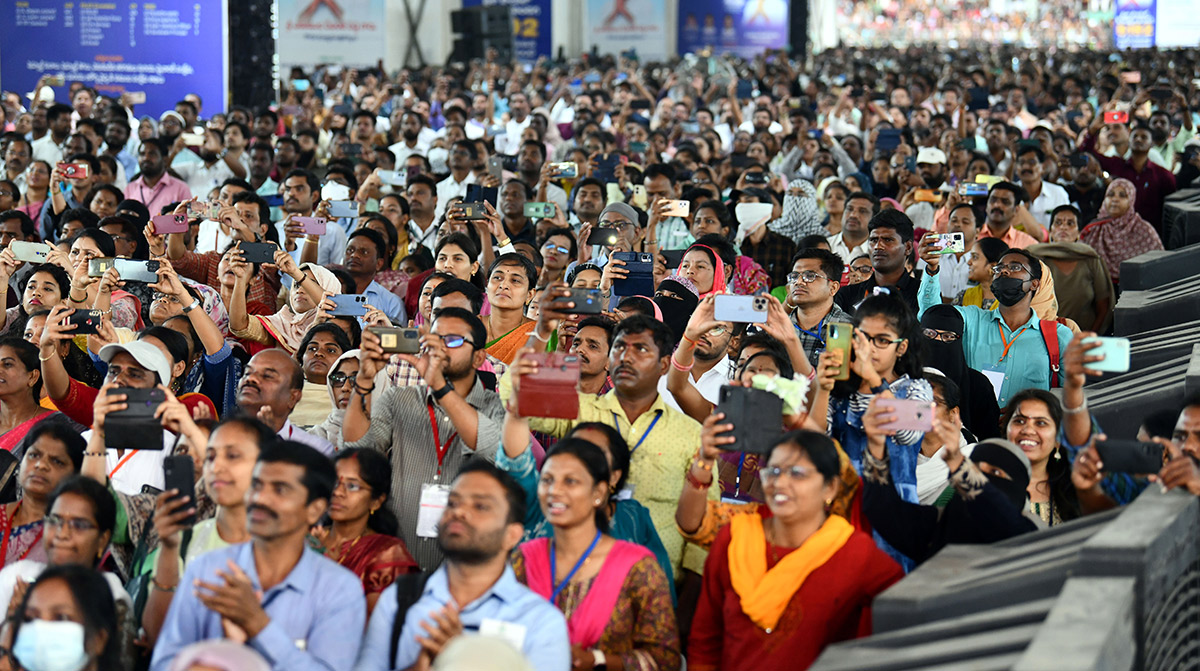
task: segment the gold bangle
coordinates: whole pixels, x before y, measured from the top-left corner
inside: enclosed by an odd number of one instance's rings
[[[52,353],[52,354],[46,357],[44,357],[39,353],[38,357],[39,361],[44,362],[46,362],[55,357],[56,353]]]
[[[178,585],[168,587],[164,585],[158,581],[157,577],[153,577],[151,582],[154,588],[159,591],[166,593],[173,593],[177,590]]]

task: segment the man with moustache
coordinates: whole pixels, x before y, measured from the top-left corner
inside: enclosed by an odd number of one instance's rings
[[[326,228],[326,233],[320,236],[306,235],[300,225],[294,222],[294,217],[312,217],[320,198],[321,184],[319,179],[312,173],[306,170],[294,169],[287,174],[283,182],[283,209],[287,216],[276,224],[280,238],[284,243],[284,248],[299,263],[301,252],[296,239],[303,238],[303,244],[317,246],[317,263],[323,266],[340,265],[344,258],[347,242],[346,230],[333,219]]]
[[[368,304],[382,311],[393,324],[404,324],[407,320],[404,304],[400,298],[375,281],[376,274],[384,269],[387,259],[386,242],[381,234],[374,230],[362,228],[351,233],[346,248],[344,266],[355,281],[354,293],[366,295]]]
[[[890,208],[881,212],[870,220],[868,242],[873,269],[872,275],[865,281],[844,287],[835,295],[835,303],[850,314],[864,298],[874,293],[877,288],[884,288],[899,295],[915,313],[917,309],[917,298],[919,283],[906,268],[906,262],[914,248],[914,228],[912,222],[905,213]]]
[[[191,198],[191,190],[185,182],[166,173],[167,159],[169,152],[168,146],[163,139],[149,138],[143,141],[138,156],[140,176],[130,182],[125,192],[126,197],[143,203],[151,213],[160,213],[163,207],[172,203],[185,201]]]
[[[193,194],[205,195],[231,177],[246,178],[247,170],[236,157],[226,150],[222,132],[214,129],[207,129],[204,135],[204,143],[194,152],[200,157],[199,161],[176,162],[174,158],[182,152],[191,150],[184,144],[182,136],[177,138],[171,149],[168,160],[174,170],[188,185]]]
[[[1056,207],[1070,203],[1070,199],[1065,189],[1056,184],[1044,181],[1042,167],[1047,157],[1041,148],[1029,145],[1020,145],[1017,150],[1015,164],[1017,176],[1028,197],[1029,202],[1028,211],[1031,216],[1043,229],[1043,234],[1049,229],[1051,222],[1051,213]]]
[[[788,276],[788,305],[796,306],[789,316],[798,336],[806,358],[813,367],[817,366],[820,355],[826,348],[826,326],[831,323],[852,323],[852,317],[833,301],[839,289],[843,266],[842,259],[832,252],[817,248],[800,250],[793,259],[792,271]]]
[[[292,424],[289,418],[302,396],[304,381],[303,371],[299,363],[282,349],[268,349],[255,354],[246,365],[244,374],[239,383],[237,395],[238,406],[245,413],[255,417],[269,426],[281,439],[306,445],[325,455],[331,455],[336,451],[330,443]]]
[[[1009,182],[1003,181],[992,185],[987,202],[987,215],[984,226],[979,229],[978,238],[995,237],[1006,243],[1010,249],[1023,249],[1040,242],[1032,236],[1015,228],[1021,203],[1027,200],[1027,195],[1021,187]]]
[[[840,257],[843,263],[847,264],[859,256],[871,254],[867,244],[868,231],[867,227],[870,220],[879,212],[880,206],[879,200],[873,195],[858,190],[847,197],[844,209],[842,231],[828,238],[831,251]]]

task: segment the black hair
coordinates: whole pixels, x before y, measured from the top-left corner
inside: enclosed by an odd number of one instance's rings
[[[37,236],[38,232],[37,225],[29,215],[22,210],[13,209],[0,213],[0,222],[7,221],[15,218],[20,221],[22,236],[27,238],[31,236]]]
[[[141,340],[149,336],[156,338],[166,347],[174,363],[185,363],[185,373],[188,362],[188,347],[187,338],[178,332],[164,326],[151,326],[137,333],[137,339]],[[162,381],[169,386],[170,381]]]
[[[279,244],[278,233],[271,219],[270,207],[265,199],[252,191],[244,191],[233,195],[231,199],[231,204],[235,205],[243,203],[248,203],[253,205],[258,209],[259,224],[266,227],[267,232],[264,237],[269,241]]]
[[[530,140],[522,142],[521,148],[523,149],[527,146],[532,146],[536,147],[543,162],[547,160],[547,153],[545,145],[541,142]]]
[[[34,274],[39,273],[45,273],[50,274],[60,289],[60,297],[65,299],[69,294],[71,286],[71,278],[63,268],[53,263],[42,263],[32,267],[18,283],[18,290],[22,296]]]
[[[122,191],[113,184],[95,184],[85,195],[81,204],[84,207],[90,209],[91,204],[95,197],[101,192],[107,192],[113,195],[118,204],[123,201],[125,197]]]
[[[80,496],[88,500],[92,508],[99,533],[109,532],[110,534],[114,531],[117,513],[115,500],[106,486],[89,477],[78,474],[74,474],[63,479],[47,499],[46,506],[47,515],[52,510],[55,502],[64,494],[72,494]],[[99,557],[93,560],[98,561]]]
[[[692,251],[700,246],[706,246],[716,253],[717,258],[713,258],[713,254],[708,250],[699,247],[700,251],[706,253],[714,263],[719,259],[722,264],[735,269],[738,255],[737,251],[728,239],[718,234],[706,234],[697,239],[687,250]],[[726,278],[732,282],[732,275]]]
[[[1011,192],[1014,196],[1015,204],[1020,204],[1029,200],[1027,193],[1024,188],[1014,183],[1006,181],[1001,181],[994,184],[989,191],[989,196],[999,190],[1005,190]]]
[[[840,463],[837,448],[831,438],[822,433],[804,429],[798,429],[784,434],[779,439],[764,456],[762,461],[764,469],[775,451],[782,447],[789,446],[795,448],[809,459],[827,484],[838,478],[840,471]]]
[[[830,281],[840,282],[845,265],[840,256],[831,251],[816,247],[800,248],[791,261],[793,268],[796,261],[803,259],[814,259],[819,261],[821,270]]]
[[[472,312],[478,314],[482,309],[484,298],[483,292],[470,282],[454,277],[445,280],[434,289],[431,295],[431,300],[457,293],[463,294],[470,303]]]
[[[940,391],[947,409],[955,409],[961,407],[961,391],[959,385],[954,381],[938,373],[925,372],[925,379],[929,382],[935,393]]]
[[[1152,438],[1158,437],[1171,439],[1183,408],[1196,406],[1200,408],[1200,396],[1194,396],[1179,407],[1174,406],[1156,410],[1145,416],[1141,424],[1145,428]]]
[[[1052,456],[1046,464],[1050,496],[1051,516],[1056,510],[1063,521],[1068,521],[1080,515],[1079,502],[1070,478],[1072,462],[1069,458],[1054,459]],[[1046,406],[1055,429],[1056,441],[1064,420],[1064,410],[1058,398],[1048,390],[1029,388],[1020,391],[1010,397],[1008,405],[1002,409],[1000,423],[1003,435],[1007,436],[1007,428],[1022,403],[1029,401],[1039,402]],[[1066,453],[1067,447],[1057,443],[1054,450]]]
[[[377,248],[377,259],[384,261],[384,269],[390,266],[390,260],[387,255],[388,247],[383,235],[377,231],[366,228],[359,228],[350,233],[347,239],[348,241],[357,237],[365,237]]]
[[[431,322],[444,318],[451,318],[458,319],[467,324],[471,332],[471,338],[473,346],[476,351],[482,351],[487,342],[486,328],[478,316],[467,310],[455,307],[445,307],[433,313]]]
[[[894,372],[897,377],[906,375],[913,379],[923,378],[922,357],[923,343],[924,339],[919,330],[919,323],[910,307],[899,297],[889,292],[869,296],[856,308],[853,318],[856,329],[866,317],[880,317],[888,321],[899,337],[907,341],[907,348],[904,354],[898,357],[894,366]],[[835,383],[835,396],[844,397],[861,386],[861,378],[852,372],[849,380]]]
[[[561,236],[567,238],[568,242],[568,258],[573,259],[577,258],[578,252],[576,237],[570,227],[555,227],[547,231],[540,241],[539,246],[543,248],[551,236]]]
[[[56,581],[62,581],[70,592],[83,621],[86,642],[101,633],[106,634],[105,643],[96,660],[96,671],[117,671],[122,668],[121,653],[122,638],[119,626],[114,596],[107,580],[102,573],[95,569],[75,564],[66,564],[46,567],[26,591],[14,619],[13,640],[17,640],[20,628],[26,624],[24,614],[33,595],[42,585]]]
[[[145,204],[137,200],[127,198],[117,204],[117,213],[134,214],[142,225],[149,223],[151,214],[149,210]],[[180,203],[172,203],[163,207],[160,214],[165,214],[171,212]]]
[[[405,191],[406,193],[413,185],[422,184],[429,188],[431,192],[436,198],[437,188],[437,184],[435,180],[427,174],[422,173],[408,179]]]
[[[30,391],[32,397],[35,402],[39,400],[43,384],[41,373],[39,357],[39,347],[29,342],[25,341],[22,337],[13,335],[0,338],[0,347],[10,347],[16,352],[17,357],[28,372],[38,371],[38,377]]]
[[[959,203],[950,209],[947,216],[953,216],[954,213],[961,209],[967,209],[971,211],[975,220],[977,229],[982,224],[983,220],[979,212],[972,202],[968,201]],[[1065,207],[1070,207],[1069,205]]]
[[[146,261],[149,257],[149,248],[143,232],[143,228],[126,216],[120,215],[115,215],[102,218],[98,223],[98,227],[113,226],[119,226],[121,233],[131,238],[135,245],[132,258]]]
[[[491,275],[498,267],[505,266],[517,266],[521,267],[527,277],[529,290],[532,293],[537,284],[537,280],[539,272],[534,262],[530,260],[526,257],[516,252],[510,252],[501,255],[494,260],[487,272],[488,279]]]
[[[819,248],[818,246],[823,244],[829,247],[829,244],[827,236],[820,234],[812,234],[803,237],[798,242],[797,249],[801,250]],[[793,258],[793,264],[795,259]]]
[[[572,427],[566,438],[574,437],[579,432],[585,430],[592,430],[604,434],[608,443],[608,449],[612,463],[610,472],[620,472],[621,476],[613,488],[611,496],[615,498],[624,487],[629,475],[631,455],[628,444],[617,429],[609,425],[599,422],[580,422]],[[589,318],[583,321],[593,320],[597,318]]]
[[[715,200],[709,199],[702,202],[694,208],[693,212],[698,212],[702,209],[707,209],[712,211],[719,222],[721,227],[728,230],[724,237],[728,239],[732,238],[738,229],[738,223],[736,219],[727,207],[719,200]]]
[[[570,287],[581,272],[588,270],[593,270],[602,274],[604,269],[595,263],[587,262],[575,264],[566,277],[566,284]]]
[[[1071,204],[1066,204],[1055,207],[1051,212],[1050,217],[1051,224],[1053,224],[1054,219],[1060,212],[1071,212],[1075,217],[1077,229],[1081,229],[1085,226],[1082,221],[1082,216],[1080,210]]]
[[[335,175],[339,175],[345,178],[349,183],[348,185],[352,191],[357,191],[358,185],[358,181],[352,168],[339,164],[335,164],[328,167],[326,173],[326,181],[328,181],[330,176]]]
[[[1019,144],[1016,150],[1015,158],[1019,159],[1022,156],[1029,153],[1034,153],[1039,163],[1044,163],[1046,158],[1045,153],[1040,147],[1029,144]]]
[[[552,458],[562,455],[569,455],[579,460],[592,478],[594,484],[603,484],[608,488],[611,475],[610,467],[602,449],[593,443],[584,439],[575,437],[566,437],[559,441],[547,452],[543,467]],[[606,504],[594,507],[594,519],[598,530],[602,532],[609,532],[609,523]]]
[[[256,447],[260,452],[270,446],[280,441],[279,435],[266,424],[252,415],[241,412],[227,416],[216,423],[211,429],[210,436],[219,429],[227,425],[233,425],[238,426],[253,437]]]
[[[314,448],[302,443],[286,440],[278,440],[266,446],[260,446],[260,453],[257,463],[283,463],[302,467],[304,471],[301,482],[307,491],[306,504],[318,500],[329,500],[337,481],[336,470],[329,458]]]
[[[600,315],[592,315],[581,320],[576,327],[576,334],[581,329],[587,327],[596,327],[601,329],[605,332],[607,340],[610,346],[613,338],[613,333],[616,326],[616,322],[608,317]]]
[[[872,217],[868,224],[868,231],[873,231],[879,228],[887,228],[895,230],[901,239],[902,243],[912,243],[914,236],[914,227],[911,219],[904,213],[896,209],[888,209],[879,212]]]
[[[637,334],[649,331],[658,350],[659,358],[671,355],[674,346],[675,338],[669,326],[654,318],[642,314],[638,314],[626,318],[618,323],[613,333],[613,343],[618,338],[627,334]]]
[[[746,360],[741,362],[736,374],[739,379],[752,360],[761,357],[766,357],[772,359],[779,371],[779,377],[791,380],[794,376],[794,371],[788,355],[774,348],[768,348],[749,356]]]
[[[65,114],[69,116],[73,113],[74,109],[71,106],[64,103],[56,103],[47,107],[46,114],[47,123],[53,121]]]
[[[341,327],[329,322],[326,322],[313,325],[304,335],[295,353],[295,360],[303,366],[303,356],[307,347],[317,334],[322,333],[327,333],[332,336],[337,346],[341,349],[343,353],[353,348],[349,337]]]
[[[321,182],[315,174],[302,168],[294,168],[284,176],[283,183],[294,177],[299,177],[304,179],[310,190],[314,194],[320,194]]]
[[[527,509],[526,492],[511,474],[499,468],[494,464],[482,458],[475,458],[467,461],[456,474],[455,479],[471,473],[480,473],[490,477],[499,483],[505,491],[505,496],[508,506],[506,518],[506,524],[524,525]]]
[[[384,227],[385,231],[384,235],[385,239],[385,253],[382,258],[385,258],[385,269],[390,268],[392,260],[396,254],[392,251],[398,249],[399,243],[398,231],[392,222],[385,216],[376,212],[364,214],[360,219],[357,230],[373,230],[368,228],[366,224],[373,221],[378,222]]]
[[[68,209],[62,213],[55,228],[55,233],[60,237],[64,226],[67,222],[74,221],[79,221],[83,228],[96,228],[98,225],[99,217],[86,208],[82,207]]]
[[[670,184],[675,185],[677,178],[677,174],[674,168],[668,164],[658,163],[647,166],[643,173],[643,179],[648,180],[659,176],[664,177],[668,180]]]
[[[1026,249],[1016,248],[1009,248],[1002,256],[1013,254],[1019,255],[1023,257],[1029,262],[1030,268],[1030,278],[1036,280],[1041,279],[1043,275],[1040,261],[1037,257]]]
[[[1009,250],[1008,245],[1002,240],[995,238],[988,237],[986,238],[978,238],[975,242],[983,253],[986,260],[990,263],[997,263]]]
[[[616,308],[623,311],[634,311],[642,315],[653,318],[656,314],[655,305],[651,300],[644,296],[625,296],[617,303]]]
[[[454,245],[458,247],[473,261],[479,257],[480,249],[479,245],[467,234],[459,232],[454,232],[446,235],[437,241],[435,248],[435,253],[439,253],[447,245]]]
[[[418,245],[415,249],[411,251],[405,256],[404,260],[410,260],[417,265],[420,272],[428,271],[434,267],[434,260],[432,252],[424,245]]]
[[[392,477],[392,469],[389,459],[375,449],[359,448],[351,448],[340,451],[334,459],[335,473],[337,463],[350,459],[358,463],[361,478],[367,484],[372,499],[382,498],[383,500],[379,508],[370,514],[367,520],[367,527],[376,533],[395,537],[399,537],[399,521],[386,504],[389,497]]]
[[[85,238],[92,240],[98,247],[103,257],[115,257],[115,244],[111,236],[98,228],[84,228],[76,233],[68,242],[68,247],[73,247],[74,243],[79,240]]]
[[[872,217],[880,212],[881,202],[877,196],[863,191],[856,191],[846,196],[846,202],[848,205],[850,201],[856,199],[865,199],[872,203]]]
[[[18,447],[13,450],[14,454],[21,455],[23,459],[28,453],[28,449],[42,437],[47,436],[62,443],[73,465],[74,472],[78,473],[81,468],[87,444],[78,431],[65,421],[51,419],[37,423],[25,436]]]

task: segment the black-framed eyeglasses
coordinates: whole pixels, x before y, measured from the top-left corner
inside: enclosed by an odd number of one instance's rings
[[[336,387],[343,386],[347,380],[353,385],[356,384],[357,377],[357,373],[351,373],[349,374],[341,372],[336,372],[328,375],[329,381]]]
[[[945,331],[929,328],[923,329],[923,334],[927,339],[950,343],[958,341],[959,337],[957,333],[950,331]]]
[[[904,342],[906,338],[892,338],[884,334],[872,335],[860,330],[859,332],[870,342],[876,347],[882,349]]]
[[[828,279],[825,275],[816,271],[804,271],[802,272],[793,272],[788,274],[786,278],[789,284],[794,284],[799,280],[805,284],[809,284],[821,279]]]
[[[599,226],[604,227],[615,228],[619,230],[625,230],[623,229],[634,227],[636,224],[622,220],[619,221],[613,220],[606,221],[602,220],[598,222]]]
[[[995,276],[1005,274],[1010,276],[1019,273],[1031,273],[1029,268],[1022,264],[1013,262],[1007,264],[999,263],[992,266],[992,274]]]
[[[454,349],[458,348],[466,344],[470,344],[473,348],[477,348],[477,345],[472,341],[464,336],[453,334],[442,335],[440,334],[433,334],[441,338],[444,344],[447,348]]]
[[[83,518],[72,518],[66,517],[56,514],[49,514],[44,519],[44,524],[51,529],[57,529],[65,526],[73,532],[77,532],[82,533],[98,529],[98,525],[91,521]]]

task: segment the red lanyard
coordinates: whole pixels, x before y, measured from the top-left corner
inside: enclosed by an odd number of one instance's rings
[[[457,432],[452,432],[444,444],[440,443],[440,432],[432,403],[427,403],[427,407],[438,463],[437,477],[440,477],[443,462],[450,445],[457,436]]]
[[[1030,327],[1027,325],[1023,327],[1015,333],[1011,341],[1006,341],[1003,331],[1003,324],[998,321],[998,327],[1000,332],[1000,336],[1004,347],[1000,360],[1002,362],[1005,358],[1010,348],[1016,341],[1023,332]]]
[[[2,520],[0,520],[0,531],[3,535],[3,539],[0,542],[0,566],[7,565],[7,552],[14,523],[22,502],[18,501],[11,518],[3,508],[0,508],[0,516],[2,516]],[[40,543],[44,532],[44,524],[38,531],[36,536],[33,541],[20,556],[17,560],[22,560],[26,559],[34,547]]]

